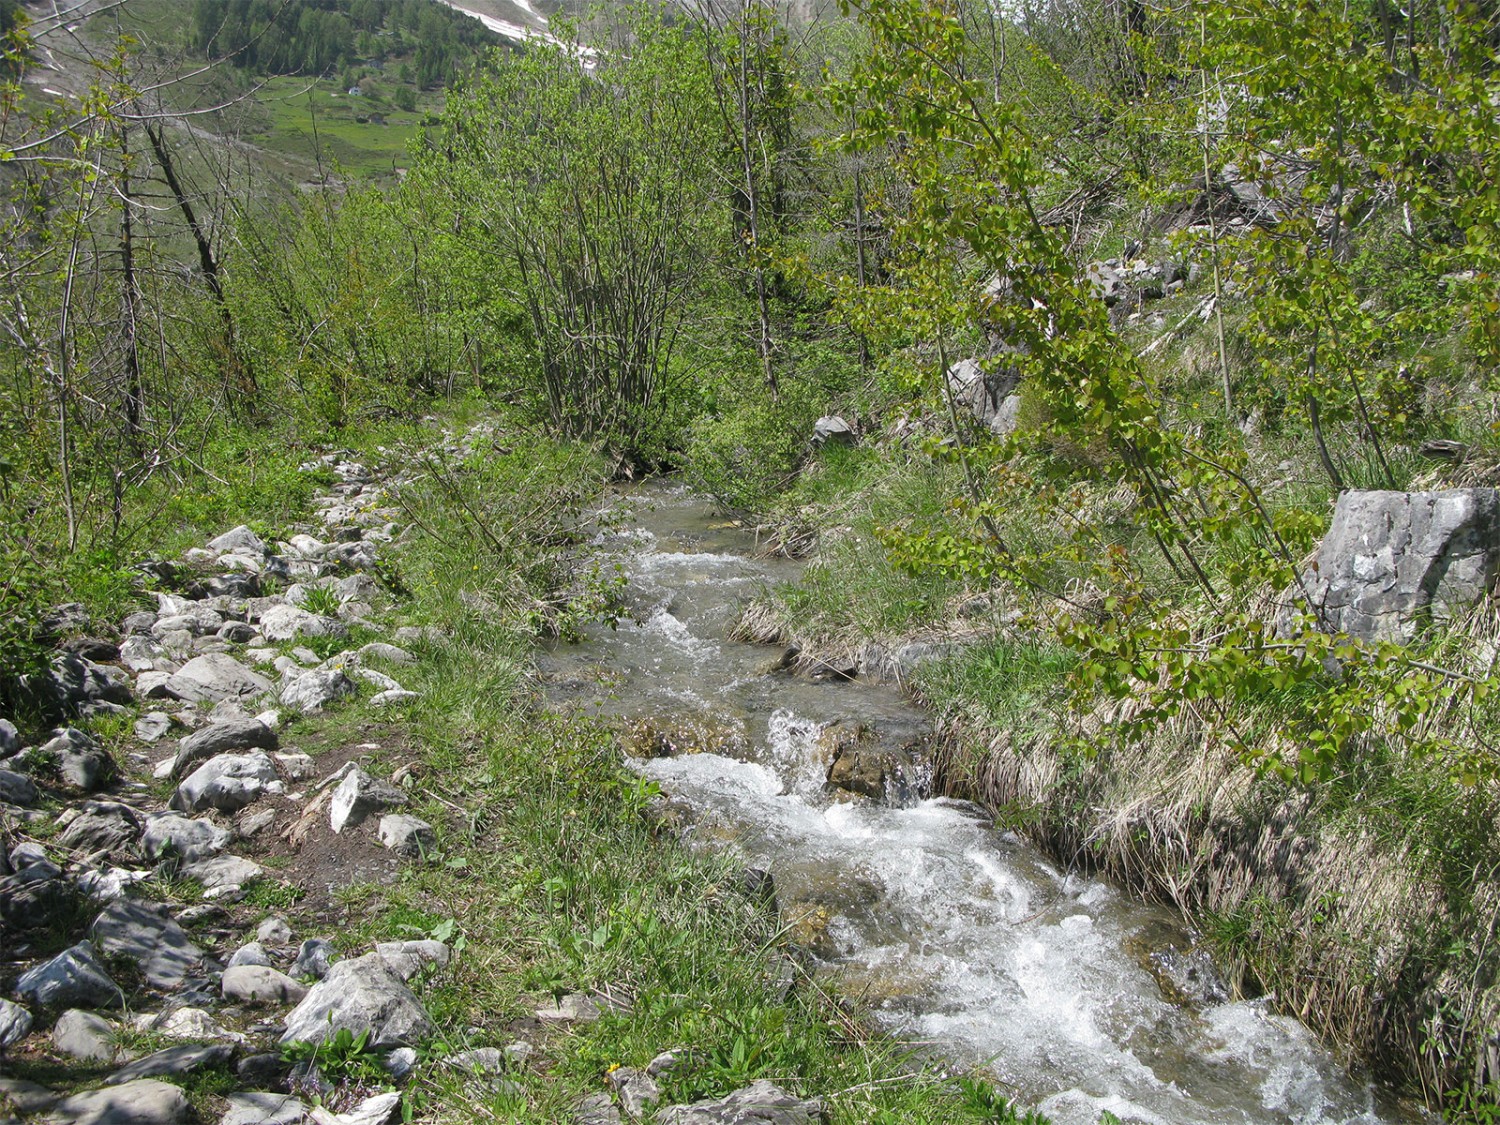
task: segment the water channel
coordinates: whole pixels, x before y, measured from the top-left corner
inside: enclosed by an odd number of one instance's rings
[[[742,603],[761,589],[796,578],[799,563],[756,557],[753,536],[716,518],[709,502],[671,483],[651,483],[615,497],[597,545],[626,569],[631,620],[591,629],[583,643],[557,646],[542,655],[542,670],[554,702],[623,717],[706,729],[714,751],[638,759],[632,765],[694,811],[689,837],[704,846],[736,848],[747,863],[773,872],[780,903],[813,912],[821,926],[816,952],[847,994],[865,997],[892,1034],[925,1044],[960,1065],[987,1066],[1012,1097],[1042,1110],[1058,1125],[1094,1125],[1106,1109],[1125,1122],[1176,1125],[1235,1123],[1393,1123],[1424,1119],[1346,1071],[1298,1022],[1272,1013],[1263,1001],[1230,1001],[1215,992],[1211,967],[1174,914],[1139,902],[1104,880],[1067,871],[990,823],[976,807],[940,798],[877,802],[829,791],[823,730],[835,723],[863,723],[885,745],[902,746],[928,729],[930,719],[893,689],[854,681],[817,681],[776,670],[776,651],[726,639]],[[1196,1003],[1166,981],[1194,979]]]

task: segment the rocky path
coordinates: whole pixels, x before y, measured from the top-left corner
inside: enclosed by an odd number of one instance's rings
[[[337,478],[316,504],[317,521],[274,546],[237,526],[179,560],[142,563],[158,607],[114,623],[90,622],[80,606],[58,607],[47,624],[61,641],[49,674],[29,686],[64,723],[29,746],[10,722],[0,721],[0,980],[9,999],[0,1000],[0,1122],[264,1125],[383,1125],[402,1116],[402,1087],[422,1065],[457,1068],[496,1089],[533,1052],[530,1042],[445,1052],[431,1045],[438,1031],[421,997],[449,969],[455,950],[432,938],[350,949],[339,941],[338,889],[349,884],[392,882],[405,864],[424,863],[435,845],[434,826],[405,812],[422,762],[378,717],[416,698],[400,678],[438,638],[431,629],[390,627],[394,604],[378,579],[382,555],[403,533],[391,494],[404,484],[333,453],[302,468]],[[740,1119],[791,1123],[818,1120],[822,1109],[761,1083],[717,1103],[672,1108],[657,1117],[684,1125]],[[382,740],[330,748],[315,756],[283,741],[286,720],[332,708],[369,716],[364,734]],[[608,1122],[642,1113],[661,1096],[651,1072],[625,1070],[612,1075],[612,1088],[579,1106],[578,1121]],[[599,1015],[589,998],[574,995],[536,1012],[538,1030]],[[358,1082],[330,1082],[322,1068],[358,1057],[375,1069]],[[295,917],[322,927],[299,933],[275,907],[283,899],[301,900]],[[370,760],[401,763],[382,777]]]

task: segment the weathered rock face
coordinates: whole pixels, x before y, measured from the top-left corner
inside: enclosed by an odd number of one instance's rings
[[[378,953],[337,962],[288,1017],[282,1043],[304,1041],[318,1043],[344,1027],[357,1035],[368,1028],[372,1047],[390,1047],[416,1044],[431,1036],[435,1030],[425,1010],[384,958]]]
[[[1015,393],[1020,381],[1019,373],[1007,365],[987,372],[976,359],[964,359],[952,365],[946,375],[956,405],[969,411],[978,422],[999,436],[1007,435],[1015,426],[1019,399]]]
[[[655,1118],[660,1125],[813,1125],[827,1120],[821,1101],[797,1099],[766,1080],[760,1080],[721,1099],[700,1101],[688,1106],[675,1106],[662,1110]]]
[[[1435,492],[1347,491],[1339,497],[1331,525],[1302,584],[1327,630],[1364,640],[1410,642],[1428,619],[1441,620],[1464,613],[1492,592],[1500,565],[1500,492],[1482,488]]]

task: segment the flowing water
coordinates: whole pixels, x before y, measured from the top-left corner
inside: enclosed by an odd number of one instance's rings
[[[609,513],[597,547],[625,568],[632,621],[591,629],[583,643],[552,647],[541,662],[554,701],[691,732],[681,737],[699,751],[633,761],[633,766],[694,811],[690,838],[708,846],[737,848],[746,863],[772,871],[781,907],[849,995],[864,995],[888,1029],[962,1065],[986,1065],[1013,1096],[1046,1112],[1059,1125],[1094,1125],[1106,1109],[1128,1123],[1395,1123],[1420,1117],[1345,1072],[1298,1022],[1272,1014],[1262,1002],[1227,1002],[1211,965],[1172,913],[1142,904],[1104,880],[1062,870],[1036,850],[993,828],[979,809],[955,801],[920,798],[921,777],[879,802],[828,791],[825,729],[838,722],[865,724],[883,746],[902,747],[929,730],[928,718],[892,689],[858,682],[818,682],[777,670],[775,651],[726,639],[741,604],[760,589],[796,577],[797,563],[755,558],[752,536],[715,520],[709,504],[683,489],[659,482],[631,491]]]

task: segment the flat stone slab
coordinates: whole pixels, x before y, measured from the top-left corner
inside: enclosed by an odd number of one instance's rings
[[[45,1120],[48,1125],[180,1125],[191,1120],[191,1105],[185,1093],[177,1086],[154,1079],[142,1079],[103,1089],[76,1094],[59,1101]]]
[[[219,1125],[299,1125],[306,1120],[307,1109],[296,1096],[273,1093],[245,1092],[227,1095],[229,1108],[220,1119]]]
[[[98,916],[91,930],[93,939],[104,953],[111,956],[125,956],[139,962],[150,986],[164,991],[179,988],[187,978],[201,971],[204,951],[192,942],[177,923],[143,904],[126,899],[119,899],[112,903]]]
[[[130,1063],[107,1078],[107,1085],[118,1085],[145,1078],[181,1077],[202,1069],[225,1064],[234,1056],[234,1046],[227,1044],[200,1045],[186,1044],[161,1050]]]

